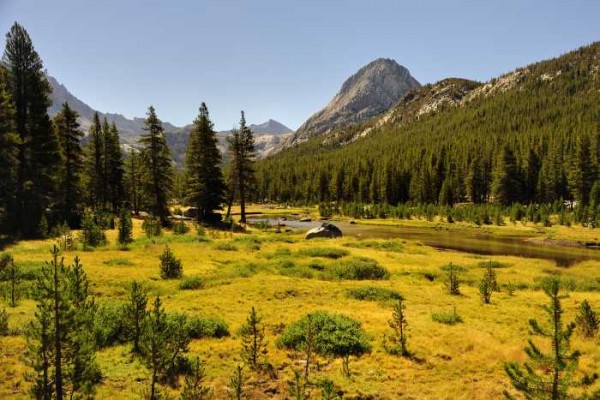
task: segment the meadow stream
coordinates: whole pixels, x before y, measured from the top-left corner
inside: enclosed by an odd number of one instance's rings
[[[587,260],[600,260],[600,250],[583,247],[564,246],[531,242],[524,236],[506,237],[500,237],[485,233],[441,229],[397,226],[354,224],[342,221],[332,221],[334,225],[340,228],[345,236],[355,237],[359,239],[401,239],[414,240],[442,251],[450,250],[482,255],[502,255],[544,259],[554,261],[559,267],[568,267],[579,262]],[[280,224],[286,227],[302,231],[307,231],[322,224],[322,220],[302,221],[290,218],[280,219],[269,217],[252,216],[249,220],[253,223],[265,222],[272,226]]]

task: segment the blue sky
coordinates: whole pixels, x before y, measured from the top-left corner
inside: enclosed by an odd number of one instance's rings
[[[423,0],[415,1],[393,0],[194,0],[110,0],[96,1],[74,0],[0,0],[0,31],[6,33],[15,20],[26,26],[48,71],[78,97],[100,111],[121,113],[128,117],[144,116],[148,105],[154,105],[160,118],[178,125],[191,124],[201,101],[206,101],[217,129],[231,129],[239,119],[239,111],[245,109],[249,122],[260,123],[272,117],[294,129],[333,97],[345,79],[362,66],[378,57],[393,58],[408,68],[422,84],[450,77],[485,80],[529,63],[555,56],[600,39],[600,0]]]

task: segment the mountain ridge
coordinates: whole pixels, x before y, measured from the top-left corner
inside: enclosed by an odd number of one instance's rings
[[[47,75],[48,80],[52,89],[50,106],[48,110],[50,117],[54,117],[60,110],[63,103],[67,102],[80,116],[78,120],[83,131],[87,133],[92,123],[94,113],[97,111],[73,94],[53,76]],[[288,137],[294,131],[272,118],[263,123],[249,125],[256,137],[258,155],[262,156],[263,152],[270,152],[271,148],[277,145],[284,139]],[[144,132],[144,118],[138,117],[131,119],[117,113],[105,113],[98,111],[101,119],[106,117],[110,124],[114,122],[119,131],[122,144],[126,147],[135,146],[139,138]],[[168,122],[163,122],[162,124],[168,144],[177,165],[182,165],[193,124],[178,127]],[[219,142],[219,147],[223,153],[226,149],[226,137],[231,131],[218,131],[217,135]]]
[[[330,102],[323,108],[315,113],[305,121],[291,138],[284,143],[283,147],[288,147],[305,141],[312,137],[326,134],[334,129],[365,121],[388,110],[392,106],[410,90],[421,85],[410,73],[408,69],[402,66],[392,59],[384,58],[378,58],[365,65],[343,82],[340,89]]]

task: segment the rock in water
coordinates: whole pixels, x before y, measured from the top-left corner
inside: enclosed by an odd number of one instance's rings
[[[329,223],[323,223],[320,227],[316,227],[310,230],[306,234],[305,239],[320,238],[331,238],[342,237],[342,233],[340,229],[334,225]]]

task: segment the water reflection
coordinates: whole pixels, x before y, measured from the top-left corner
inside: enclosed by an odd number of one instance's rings
[[[352,224],[345,222],[333,222],[343,231],[344,235],[367,239],[376,238],[392,239],[399,238],[419,241],[425,245],[442,250],[452,250],[481,255],[503,255],[545,259],[554,261],[559,267],[568,267],[579,262],[587,260],[600,260],[600,250],[562,246],[552,246],[528,242],[523,238],[507,237],[495,237],[490,235],[465,232],[457,232],[452,230],[411,227],[401,227]],[[270,225],[283,224],[292,228],[305,231],[320,225],[321,221],[301,221],[290,219],[259,218],[255,217],[250,222],[264,221]]]

